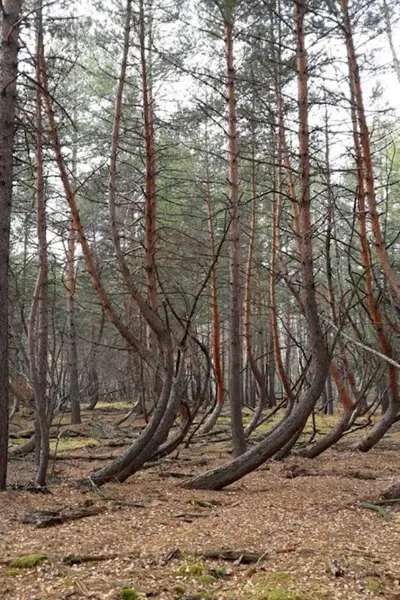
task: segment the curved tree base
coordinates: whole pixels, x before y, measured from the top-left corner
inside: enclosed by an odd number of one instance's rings
[[[256,409],[249,423],[245,429],[245,435],[247,439],[257,427],[261,419],[264,408],[264,402],[262,398],[259,398],[258,405],[257,403]]]
[[[303,429],[307,420],[322,392],[329,369],[329,360],[327,356],[325,362],[320,364],[307,398],[289,415],[283,418],[279,425],[277,425],[265,439],[234,460],[204,474],[183,482],[182,487],[189,489],[196,489],[219,490],[237,481],[257,468],[273,456],[292,439],[299,429]]]
[[[219,417],[221,414],[224,403],[217,401],[214,408],[210,414],[205,421],[199,432],[201,434],[207,434],[213,429],[217,422]]]
[[[300,453],[301,456],[312,459],[317,457],[340,440],[343,435],[347,430],[351,421],[352,413],[347,411],[342,417],[335,427],[325,436],[317,442],[312,446],[306,449]]]
[[[9,454],[10,458],[19,457],[23,457],[28,455],[34,451],[36,446],[36,438],[34,434],[33,436],[23,444],[19,446],[18,446],[9,452]]]
[[[274,460],[279,461],[281,461],[288,457],[301,435],[304,429],[304,426],[300,428],[285,445],[275,454],[274,459]]]
[[[373,448],[383,437],[394,423],[396,422],[399,412],[399,407],[395,402],[391,401],[383,417],[373,428],[355,447],[358,450],[362,452],[367,452]]]

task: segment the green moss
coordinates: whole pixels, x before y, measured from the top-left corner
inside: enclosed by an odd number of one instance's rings
[[[20,573],[21,572],[17,569],[5,569],[4,571],[4,575],[11,577],[15,577],[19,575]]]
[[[352,473],[352,477],[361,480],[376,480],[377,478],[373,473],[363,472],[359,472],[357,471]]]
[[[195,577],[203,574],[206,568],[202,565],[190,563],[186,563],[182,565],[174,572],[175,576],[186,577],[191,577],[189,576]]]
[[[283,584],[288,584],[291,580],[291,576],[289,573],[283,572],[274,572],[269,574],[269,579],[273,582]]]
[[[231,421],[230,417],[228,416],[220,416],[217,422],[222,425],[230,425]]]
[[[215,577],[213,575],[209,574],[204,574],[200,575],[197,577],[197,581],[201,584],[206,586],[211,585],[217,581]]]
[[[24,438],[10,438],[9,441],[9,447],[11,448],[15,448],[25,443],[26,443],[27,440]]]
[[[186,590],[183,586],[176,586],[174,588],[174,592],[179,596],[177,597],[183,596],[181,595],[185,594]]]
[[[139,596],[138,595],[132,588],[128,587],[124,587],[121,592],[121,599],[124,600],[138,600]]]
[[[268,592],[264,595],[259,598],[259,600],[306,600],[305,596],[286,591],[282,589],[278,588],[273,588]]]
[[[368,580],[366,586],[366,590],[371,593],[376,594],[382,591],[382,582],[377,579],[372,578]]]
[[[77,437],[70,438],[66,437],[59,440],[50,440],[50,447],[51,451],[55,451],[60,452],[82,448],[88,446],[98,446],[100,445],[99,441],[94,438],[75,438]]]
[[[24,439],[28,439],[34,434],[34,430],[32,429],[26,429],[28,430],[23,430],[18,433],[19,437]]]
[[[38,566],[47,558],[46,555],[40,554],[31,554],[29,555],[23,555],[12,560],[10,564],[11,567],[16,569],[31,568]]]
[[[189,499],[188,504],[189,504],[203,508],[213,508],[215,505],[215,503],[207,501],[198,498],[194,498],[190,500]]]
[[[83,503],[84,506],[86,507],[90,507],[95,505],[95,501],[93,499],[89,498],[87,498]]]

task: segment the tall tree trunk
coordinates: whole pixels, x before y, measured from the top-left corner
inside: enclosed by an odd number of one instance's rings
[[[221,342],[220,319],[218,299],[218,286],[217,265],[214,264],[211,275],[211,300],[212,322],[212,345],[216,390],[215,407],[205,421],[201,429],[202,433],[208,433],[215,425],[222,410],[224,403],[224,389],[223,372],[221,362]],[[216,257],[216,252],[214,228],[214,219],[212,205],[210,178],[210,172],[208,148],[208,129],[206,124],[206,183],[205,196],[207,208],[208,224],[211,256],[211,260],[215,263]]]
[[[8,311],[9,307],[8,294],[9,290],[8,275],[10,248],[10,233],[13,175],[13,154],[15,127],[16,83],[17,85],[20,21],[20,14],[23,2],[19,0],[3,0],[1,8],[2,14],[2,35],[0,55],[0,200],[0,490],[4,490],[6,486],[8,454],[9,367],[9,353],[8,330],[9,324]]]
[[[367,216],[365,197],[370,198],[374,186],[371,161],[365,158],[365,149],[370,159],[368,134],[364,115],[359,77],[352,39],[350,22],[348,13],[347,0],[341,0],[343,14],[345,25],[351,97],[351,107],[352,129],[356,160],[358,222],[359,226],[362,262],[364,269],[366,300],[368,313],[378,338],[382,353],[392,359],[392,349],[390,341],[385,331],[383,317],[374,296],[374,285],[372,273],[372,264],[368,239]],[[393,365],[388,364],[390,398],[388,408],[382,418],[362,440],[357,444],[357,448],[362,451],[368,451],[381,439],[395,421],[399,410],[400,400],[397,369]],[[371,219],[375,219],[370,211]],[[375,217],[379,220],[377,212]]]
[[[75,316],[75,298],[76,280],[75,265],[76,233],[74,227],[73,220],[71,219],[68,235],[67,262],[67,269],[65,281],[67,292],[68,327],[69,339],[69,397],[71,409],[71,424],[77,424],[81,423],[81,417],[79,391],[78,370],[78,363],[77,342]]]
[[[146,271],[149,303],[153,310],[157,310],[157,301],[156,260],[156,207],[156,170],[154,136],[154,110],[151,85],[151,74],[149,70],[149,62],[147,58],[146,43],[151,44],[151,29],[146,23],[146,16],[144,8],[144,0],[139,0],[139,33],[142,91],[144,130],[145,150],[145,226],[146,238],[145,242],[146,254]],[[152,335],[150,332],[150,340]]]
[[[391,288],[398,301],[400,302],[400,282],[391,265],[386,250],[385,243],[382,231],[376,199],[372,158],[368,128],[366,118],[358,63],[354,45],[351,20],[349,15],[348,0],[340,0],[342,9],[344,32],[346,45],[351,87],[356,110],[362,153],[363,170],[365,179],[365,190],[368,204],[372,230],[375,241],[376,252],[380,263]]]
[[[265,407],[267,403],[267,383],[265,375],[261,371],[254,356],[253,345],[253,339],[251,329],[251,291],[252,275],[256,230],[257,189],[255,158],[255,133],[253,125],[252,138],[252,194],[251,213],[250,234],[245,287],[245,301],[244,305],[245,321],[245,341],[246,345],[247,359],[258,388],[258,401],[256,409],[245,431],[246,438],[254,431]],[[253,102],[252,118],[255,119],[254,106]]]
[[[68,331],[69,343],[68,371],[69,377],[69,399],[71,410],[71,424],[81,424],[81,414],[79,388],[78,361],[78,354],[75,315],[75,298],[77,279],[76,268],[76,252],[77,236],[74,226],[73,219],[71,219],[68,233],[67,248],[67,264],[65,282],[67,294]],[[74,181],[76,187],[78,164],[78,142],[76,129],[74,130],[73,137],[72,160],[72,174]],[[78,31],[74,31],[75,56],[78,57]]]
[[[42,10],[42,0],[36,0],[36,37],[37,41],[36,64],[36,196],[37,230],[39,257],[39,271],[36,283],[29,322],[28,343],[28,353],[31,379],[34,392],[36,408],[35,430],[36,450],[38,465],[36,483],[41,486],[45,486],[49,457],[49,435],[47,389],[48,332],[48,273],[46,204],[44,184],[43,155],[42,93],[43,35]]]
[[[242,371],[241,324],[241,284],[240,269],[241,265],[240,252],[240,233],[239,208],[237,130],[236,101],[236,80],[234,64],[233,35],[233,15],[231,9],[226,8],[225,17],[227,84],[228,132],[228,160],[230,239],[230,329],[229,388],[233,450],[234,459],[245,452],[246,446],[242,416],[242,396],[243,392]]]
[[[122,250],[116,219],[115,192],[113,177],[116,168],[110,167],[109,205],[111,233],[119,270],[133,300],[137,305],[144,319],[155,335],[159,348],[163,348],[164,356],[161,379],[162,385],[159,397],[150,419],[138,437],[122,456],[116,459],[98,471],[92,473],[89,479],[93,484],[100,485],[111,480],[131,474],[141,466],[155,451],[154,444],[159,443],[165,434],[165,430],[174,419],[179,407],[179,394],[172,393],[179,388],[179,377],[174,377],[174,359],[172,339],[168,326],[140,293],[134,281]],[[160,366],[158,354],[147,347],[131,330],[119,316],[108,295],[99,276],[81,219],[62,152],[45,68],[43,68],[43,87],[46,110],[49,124],[50,137],[66,198],[72,214],[74,225],[84,256],[87,269],[105,313],[120,334],[156,373]],[[127,1],[123,56],[117,91],[111,158],[115,165],[119,134],[119,125],[122,107],[122,98],[127,60],[127,49],[129,45],[130,17],[132,0]]]
[[[305,316],[311,344],[313,377],[306,395],[294,408],[292,412],[279,423],[264,440],[231,462],[185,482],[183,486],[187,488],[204,489],[220,489],[238,480],[262,464],[292,440],[304,426],[323,390],[329,370],[330,358],[320,323],[313,269],[312,236],[310,205],[310,171],[308,109],[308,61],[305,47],[304,22],[306,7],[304,0],[297,0],[295,4],[298,80],[299,130],[300,182],[301,191],[299,217],[299,246],[303,287],[302,291]]]

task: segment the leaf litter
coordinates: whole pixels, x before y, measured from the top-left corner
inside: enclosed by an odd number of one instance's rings
[[[345,449],[331,450],[313,461],[295,457],[280,463],[273,463],[220,492],[184,490],[179,487],[179,478],[161,476],[173,466],[173,472],[198,473],[208,467],[198,464],[199,448],[183,450],[178,459],[143,470],[123,485],[109,484],[102,488],[102,494],[77,486],[75,482],[98,464],[90,458],[85,462],[79,447],[79,460],[74,461],[72,451],[64,461],[58,460],[49,494],[33,494],[26,490],[10,490],[0,497],[0,532],[3,548],[0,563],[0,597],[9,600],[61,600],[85,598],[117,600],[124,597],[193,600],[333,600],[400,599],[400,523],[395,505],[385,505],[386,520],[377,511],[365,510],[361,503],[375,502],[384,490],[400,481],[400,466],[395,445],[388,444],[365,455]],[[54,507],[64,513],[87,512],[84,518],[62,522],[53,527],[40,528],[24,522],[24,515],[38,511],[55,511]],[[28,480],[34,466],[26,460],[12,463],[11,478],[14,483]],[[211,466],[219,462],[211,448],[201,446],[202,458]],[[45,556],[30,567],[18,568],[18,557]],[[288,469],[300,473],[294,478],[287,478]],[[246,562],[246,555],[255,558]]]

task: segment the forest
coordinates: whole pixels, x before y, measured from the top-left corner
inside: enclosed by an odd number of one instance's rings
[[[0,598],[11,600],[141,600],[335,600],[400,599],[400,132],[400,0],[0,0]]]

